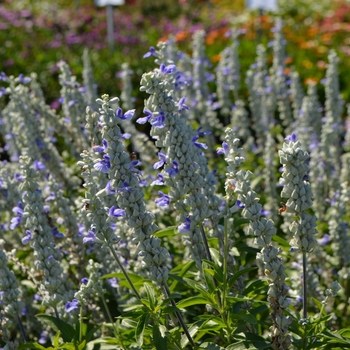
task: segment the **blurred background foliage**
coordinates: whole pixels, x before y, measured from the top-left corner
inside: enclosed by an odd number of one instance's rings
[[[233,28],[241,29],[240,42],[240,57],[243,73],[253,62],[256,55],[256,46],[260,41],[268,46],[272,38],[271,30],[276,15],[281,16],[284,20],[285,26],[284,30],[289,56],[287,69],[296,68],[305,84],[309,79],[320,83],[324,77],[327,63],[327,54],[332,47],[340,55],[340,81],[344,99],[350,98],[350,90],[347,86],[350,50],[350,2],[343,0],[279,0],[279,13],[266,13],[262,16],[256,11],[247,11],[244,0],[126,0],[124,5],[114,8],[115,42],[115,49],[112,53],[107,44],[106,9],[95,6],[93,0],[7,0],[0,3],[0,70],[9,75],[28,74],[33,71],[38,73],[48,103],[53,103],[59,96],[58,73],[57,62],[62,59],[68,62],[74,75],[81,81],[82,65],[82,56],[85,46],[90,50],[90,55],[100,93],[107,93],[119,96],[121,87],[118,75],[122,63],[128,61],[135,74],[134,78],[135,94],[137,94],[141,73],[154,68],[153,60],[142,58],[151,45],[155,46],[159,40],[166,40],[170,35],[174,35],[181,49],[191,53],[191,38],[194,31],[202,28],[206,30],[207,55],[215,65],[219,59],[221,50],[227,45],[229,39],[225,34]],[[262,35],[257,35],[260,28]]]

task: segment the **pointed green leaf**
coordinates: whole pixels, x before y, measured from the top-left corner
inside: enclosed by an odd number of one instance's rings
[[[246,268],[238,271],[230,278],[228,284],[229,288],[231,288],[236,280],[241,276],[249,272],[257,269],[257,267],[249,267],[251,268]]]
[[[54,348],[50,347],[49,348],[45,348],[45,347],[37,343],[27,343],[19,345],[18,349],[21,350],[31,349],[44,350],[54,350]]]
[[[72,342],[75,336],[75,331],[73,327],[67,323],[62,320],[52,316],[45,314],[39,314],[35,316],[44,323],[50,326],[57,332],[59,331],[64,342]]]
[[[144,331],[145,327],[148,322],[149,318],[149,313],[144,313],[140,318],[137,324],[136,330],[135,331],[135,335],[137,343],[141,348],[143,344],[143,339]]]
[[[278,243],[282,246],[286,247],[290,247],[290,244],[284,239],[283,238],[276,235],[273,235],[272,238],[272,240]]]
[[[153,341],[156,348],[156,350],[166,350],[168,349],[167,345],[167,341],[165,335],[164,326],[158,325],[154,325],[153,328]]]
[[[212,267],[213,268],[215,272],[214,277],[219,283],[223,283],[224,278],[223,274],[223,270],[222,266],[215,263],[207,260],[203,260],[204,263]]]
[[[150,307],[150,308],[153,312],[157,304],[157,297],[153,288],[150,284],[146,283],[145,282],[144,286],[148,299]]]
[[[182,300],[177,303],[177,307],[180,309],[181,308],[185,308],[194,305],[204,304],[208,304],[208,300],[207,299],[200,296],[193,296],[195,297],[190,297],[186,299]]]
[[[157,238],[170,237],[175,236],[176,232],[175,231],[177,227],[178,226],[172,226],[158,231],[153,234],[153,235],[159,237]]]

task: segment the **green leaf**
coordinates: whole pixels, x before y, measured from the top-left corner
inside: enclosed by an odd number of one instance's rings
[[[206,283],[209,292],[212,293],[215,291],[216,287],[214,283],[213,274],[214,276],[214,271],[210,268],[204,268],[204,265],[203,267],[203,273]]]
[[[45,314],[39,314],[35,316],[44,323],[50,326],[57,332],[59,331],[64,342],[72,342],[75,336],[75,331],[73,327],[67,323],[62,320],[52,316]]]
[[[195,265],[195,262],[192,260],[188,262],[180,265],[170,271],[169,276],[170,278],[174,279],[174,281],[169,288],[172,293],[175,289],[179,281],[180,282],[184,282],[182,278],[183,277],[184,277],[189,270]],[[179,271],[178,275],[176,277],[175,273],[177,272]]]
[[[205,298],[198,296],[193,296],[195,297],[190,297],[186,299],[182,300],[177,303],[177,307],[180,309],[181,308],[185,308],[194,305],[204,304],[208,304],[208,300]]]
[[[312,299],[315,304],[318,308],[320,310],[322,310],[323,308],[323,310],[322,314],[325,315],[326,313],[325,309],[322,303],[318,300],[313,297],[312,298]]]
[[[275,235],[273,235],[272,238],[272,240],[278,243],[282,246],[286,247],[290,247],[290,245],[286,240],[279,236]]]
[[[166,332],[165,331],[165,327],[161,325],[154,325],[153,328],[153,341],[155,346],[157,350],[166,350],[168,349],[167,345],[167,341],[165,336]]]
[[[251,268],[246,268],[238,271],[230,278],[228,283],[228,287],[231,288],[236,280],[241,276],[249,272],[257,269],[257,267],[249,267]]]
[[[257,325],[257,321],[256,318],[252,315],[251,315],[249,311],[245,311],[245,313],[240,313],[241,318],[247,323],[255,325],[256,323]]]
[[[150,307],[151,310],[154,311],[157,304],[157,297],[154,290],[150,284],[146,283],[145,282],[144,286],[148,299]]]
[[[137,343],[141,348],[143,344],[143,339],[144,331],[145,327],[148,322],[150,316],[149,313],[144,313],[140,318],[137,324],[136,330],[135,331],[135,335]]]
[[[159,238],[167,237],[171,237],[175,236],[176,232],[175,231],[177,228],[177,226],[172,226],[158,231],[153,234],[155,236]]]
[[[83,340],[82,343],[79,344],[78,349],[79,350],[84,350],[86,345],[86,340]]]
[[[220,347],[222,346],[217,345],[214,343],[205,342],[200,345],[200,349],[203,348],[209,350],[225,350],[225,348]]]
[[[52,347],[45,348],[45,347],[37,343],[27,343],[19,345],[18,349],[21,350],[30,349],[47,350],[54,350],[54,348]]]
[[[214,302],[214,300],[211,294],[204,289],[200,283],[199,285],[199,283],[187,278],[183,279],[185,280],[187,284],[196,290],[200,293],[202,297],[207,299],[208,303],[212,305]]]
[[[224,279],[222,266],[213,262],[207,260],[203,260],[204,263],[212,267],[215,272],[214,277],[219,283],[223,283],[223,281]]]

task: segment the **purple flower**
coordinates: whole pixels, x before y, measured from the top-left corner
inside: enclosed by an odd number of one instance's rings
[[[27,230],[26,229],[26,234],[22,239],[21,241],[23,242],[21,243],[25,245],[29,243],[32,238],[32,235],[31,231]]]
[[[182,234],[188,234],[190,230],[191,222],[190,218],[187,217],[183,223],[178,226],[178,232]]]
[[[79,305],[79,303],[77,299],[73,299],[71,302],[67,302],[65,306],[65,308],[66,312],[70,312],[76,309],[78,309]]]
[[[199,137],[203,137],[203,136],[211,134],[211,131],[202,131],[200,130],[204,128],[203,127],[199,127],[196,131]]]
[[[319,245],[323,246],[324,245],[328,244],[330,240],[330,235],[326,234],[323,237],[317,240]]]
[[[68,107],[71,107],[76,104],[76,101],[74,100],[70,100],[68,103]]]
[[[153,166],[154,169],[158,169],[163,166],[166,161],[166,155],[160,152],[159,151],[158,156],[160,160],[161,161],[156,162]]]
[[[44,163],[40,161],[36,160],[33,163],[35,169],[39,171],[44,170],[46,167]]]
[[[60,232],[59,232],[57,227],[53,227],[55,228],[52,228],[52,234],[57,238],[62,238],[65,236]]]
[[[110,287],[117,288],[119,287],[118,280],[116,278],[109,278],[111,279],[107,279],[107,282],[112,286]]]
[[[119,106],[115,113],[117,118],[121,119],[122,120],[131,120],[133,117],[135,113],[135,109],[129,110],[124,114],[123,113],[121,108]]]
[[[81,283],[85,285],[88,283],[88,278],[87,277],[83,277],[81,280]]]
[[[297,142],[296,141],[296,134],[293,132],[292,134],[287,136],[285,139],[287,141]]]
[[[140,172],[140,170],[135,167],[138,166],[142,165],[142,163],[138,160],[134,160],[130,162],[129,170],[135,173],[139,174]]]
[[[13,212],[19,216],[22,216],[23,214],[23,204],[20,200],[17,204],[17,206],[15,206],[12,210]]]
[[[151,56],[155,56],[156,52],[155,48],[152,46],[151,46],[149,50],[149,52],[148,52],[142,56],[144,57],[142,58],[146,58]]]
[[[118,192],[131,192],[131,188],[128,183],[129,182],[124,181],[126,182],[123,182],[123,187],[117,189]]]
[[[172,162],[173,166],[174,167],[171,167],[165,170],[168,174],[171,177],[176,176],[176,175],[178,172],[178,163],[175,161]]]
[[[45,201],[51,201],[55,199],[56,198],[55,194],[51,192],[47,198],[46,197]]]
[[[204,143],[197,142],[197,141],[199,137],[199,135],[196,135],[196,136],[192,138],[192,141],[194,145],[198,148],[206,149],[209,147]]]
[[[139,118],[135,121],[139,124],[144,124],[149,121],[150,117],[151,119],[153,115],[153,113],[147,109],[144,109],[144,114],[145,112],[146,116],[142,118]]]
[[[241,201],[237,200],[235,204],[235,206],[236,206],[240,209],[244,209],[245,207],[245,206]]]
[[[94,152],[103,153],[101,152],[106,152],[108,148],[108,144],[107,140],[103,139],[102,142],[102,146],[100,146],[98,145],[93,147]]]
[[[41,332],[40,337],[38,341],[38,343],[43,345],[46,344],[47,340],[47,334],[45,332]]]
[[[152,186],[156,185],[160,185],[160,186],[164,185],[164,179],[163,175],[159,174],[157,175],[157,179],[150,184]]]
[[[189,110],[189,107],[184,103],[186,98],[184,97],[183,97],[179,100],[178,105],[178,111],[187,110]]]
[[[32,79],[28,77],[24,77],[23,74],[20,74],[17,79],[20,83],[25,84],[29,83],[31,80]]]
[[[117,208],[114,207],[116,206],[112,206],[109,210],[109,216],[118,217],[125,217],[126,215],[125,210]]]
[[[158,194],[162,196],[161,197],[156,199],[155,200],[156,205],[161,208],[165,208],[165,207],[169,206],[170,202],[170,197],[162,192],[163,191],[158,191]]]
[[[122,135],[122,139],[130,139],[131,138],[131,134],[129,133],[123,133]]]
[[[112,181],[110,180],[107,184],[105,188],[106,190],[107,195],[112,194],[116,193],[115,192],[115,191],[111,186]]]
[[[150,123],[153,127],[158,128],[163,128],[165,125],[165,115],[163,111],[160,111],[158,116],[154,117],[150,119]]]
[[[218,148],[217,150],[217,154],[223,154],[228,155],[229,149],[228,144],[225,142],[223,142],[222,145],[223,147],[222,148]]]
[[[110,164],[110,157],[106,154],[102,157],[105,158],[99,161],[100,162],[95,163],[93,167],[97,170],[102,172],[104,173],[108,173],[110,169],[111,165]]]
[[[94,242],[96,239],[95,232],[94,234],[93,230],[89,230],[88,232],[88,236],[86,236],[83,238],[83,242],[84,244]]]
[[[166,65],[162,63],[160,66],[160,72],[163,74],[170,74],[176,72],[176,66],[173,64],[172,64],[165,66]]]

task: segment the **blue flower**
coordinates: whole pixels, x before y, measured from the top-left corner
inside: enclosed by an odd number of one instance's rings
[[[18,76],[17,80],[19,80],[17,81],[23,84],[26,84],[30,82],[31,80],[32,79],[28,77],[24,77],[22,73]]]
[[[170,197],[162,192],[163,191],[158,191],[158,194],[162,196],[161,197],[156,199],[155,200],[156,205],[161,208],[165,208],[165,207],[169,206],[170,202]]]
[[[133,117],[135,113],[135,109],[129,110],[125,113],[123,114],[122,110],[119,106],[115,113],[117,118],[121,119],[122,120],[131,120]]]
[[[187,217],[183,223],[178,226],[178,232],[182,234],[188,234],[190,230],[191,222],[190,218]]]
[[[100,162],[95,163],[93,167],[97,170],[102,172],[104,173],[108,173],[110,169],[111,165],[110,164],[110,157],[106,154],[102,157],[105,158],[99,161]]]
[[[296,134],[293,132],[292,134],[287,136],[285,139],[287,141],[297,142],[296,141]]]
[[[158,128],[163,128],[165,125],[165,115],[163,111],[160,111],[158,116],[154,117],[150,119],[150,123],[153,127]]]
[[[81,283],[85,285],[88,283],[88,278],[87,277],[83,277],[81,280]]]
[[[105,188],[106,190],[107,195],[112,194],[116,193],[115,192],[115,191],[111,186],[112,180],[110,180],[107,184]]]
[[[166,161],[166,155],[160,152],[159,151],[158,156],[160,160],[161,161],[156,162],[153,166],[154,169],[158,169],[163,166]]]
[[[236,206],[240,209],[244,209],[245,207],[245,205],[239,200],[237,200],[235,204],[235,206]]]
[[[58,231],[57,227],[53,227],[55,228],[52,228],[52,234],[57,238],[62,238],[65,236],[60,232]]]
[[[86,236],[83,238],[83,242],[84,244],[93,242],[97,239],[96,238],[95,234],[93,230],[89,230],[88,232],[88,236]]]
[[[130,162],[129,170],[133,172],[138,174],[142,172],[140,170],[135,167],[138,166],[142,165],[142,163],[138,160],[134,160]]]
[[[202,127],[203,126],[199,127],[196,131],[199,136],[202,137],[206,135],[207,135],[211,134],[211,131],[202,131],[200,130],[204,128]]]
[[[163,175],[159,174],[157,175],[157,179],[150,184],[152,186],[156,185],[160,185],[160,186],[164,185],[164,179]]]
[[[44,170],[46,167],[44,163],[40,161],[36,160],[33,163],[35,169],[39,171]]]
[[[139,124],[144,124],[150,120],[148,119],[151,119],[153,115],[153,113],[147,109],[144,109],[144,114],[145,112],[146,116],[142,118],[139,118],[135,121]]]
[[[209,147],[204,143],[197,142],[197,141],[199,137],[199,135],[196,135],[196,136],[192,138],[192,141],[194,145],[198,148],[206,149]]]
[[[222,145],[223,147],[222,148],[218,148],[217,150],[217,154],[223,154],[228,155],[229,149],[228,144],[225,142],[223,142]]]
[[[176,176],[176,175],[178,172],[178,163],[175,161],[172,162],[173,165],[174,166],[165,170],[168,174],[171,177]]]
[[[142,56],[144,57],[142,58],[146,58],[151,56],[155,56],[156,52],[155,48],[152,46],[151,46],[149,50],[149,52],[148,52]]]
[[[123,187],[117,189],[118,192],[131,192],[131,188],[128,183],[129,182],[124,181],[126,182],[123,182]]]
[[[114,207],[116,206],[112,206],[109,210],[109,216],[118,217],[125,217],[126,215],[125,210],[117,208]]]
[[[26,229],[26,234],[22,239],[21,241],[23,242],[21,243],[25,245],[29,243],[32,238],[32,235],[31,231],[27,230]]]
[[[170,74],[176,72],[176,66],[173,64],[172,64],[165,66],[166,65],[162,63],[160,66],[160,72],[163,74]]]
[[[181,111],[187,109],[185,110],[189,110],[189,107],[184,103],[186,98],[184,97],[183,97],[179,100],[178,105],[178,111]]]
[[[71,302],[67,302],[65,306],[65,308],[66,312],[70,312],[74,310],[79,308],[79,303],[77,299],[73,299]]]
[[[95,152],[102,153],[102,152],[106,152],[108,148],[108,144],[107,140],[103,139],[102,142],[102,146],[96,145],[98,146],[93,146],[94,153]]]

